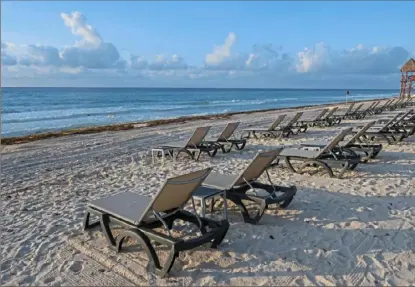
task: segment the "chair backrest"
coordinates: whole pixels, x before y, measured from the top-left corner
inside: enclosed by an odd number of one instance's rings
[[[189,200],[196,189],[199,188],[205,179],[211,172],[212,168],[208,168],[171,178],[167,179],[161,189],[154,197],[144,213],[137,223],[137,224],[150,215],[151,211],[154,211],[158,213],[172,213],[182,208]]]
[[[245,170],[241,172],[239,176],[232,185],[234,186],[243,185],[244,183],[253,181],[260,177],[263,173],[276,158],[284,148],[279,148],[274,150],[263,152],[259,152],[246,168]]]
[[[383,109],[383,108],[387,107],[392,100],[387,100],[387,101],[382,104],[384,105],[379,105],[378,107],[379,109]]]
[[[352,144],[358,139],[371,127],[377,122],[375,121],[373,121],[368,123],[361,129],[352,137],[345,143],[346,146],[350,144]]]
[[[378,101],[374,103],[369,109],[370,110],[372,110],[376,108],[380,103],[380,101]]]
[[[354,113],[358,112],[362,107],[364,104],[363,103],[359,105],[353,112]]]
[[[347,135],[351,133],[352,129],[353,128],[346,128],[348,129],[344,129],[335,136],[324,148],[320,150],[317,156],[317,158],[326,152],[332,149],[338,145],[340,141],[342,141]]]
[[[404,121],[407,116],[411,114],[411,113],[415,110],[411,109],[410,110],[404,113],[401,113],[402,116],[397,120],[395,124],[399,124],[400,122]]]
[[[315,119],[315,120],[319,120],[323,118],[323,116],[327,113],[329,109],[327,108],[324,109],[320,112]]]
[[[219,136],[218,139],[219,140],[223,140],[225,141],[229,139],[233,134],[237,128],[239,126],[240,122],[231,122],[233,123],[228,123],[227,125]]]
[[[403,100],[404,99],[397,99],[395,103],[394,102],[394,106],[397,106],[401,104]]]
[[[285,114],[278,116],[278,117],[272,124],[269,128],[268,130],[272,131],[273,130],[276,128],[282,123],[286,116],[286,114]]]
[[[370,110],[375,106],[377,102],[375,101],[371,103],[366,109],[366,111]]]
[[[382,129],[388,128],[390,126],[394,124],[395,124],[397,119],[402,116],[403,113],[397,113],[394,117],[390,119],[387,123],[383,125]]]
[[[329,119],[330,117],[334,115],[334,114],[338,109],[338,107],[335,107],[329,111],[325,117],[325,119]]]
[[[286,126],[286,127],[290,127],[294,125],[300,118],[303,114],[303,112],[298,112],[290,121]]]
[[[352,103],[349,107],[346,112],[346,115],[350,113],[352,110],[355,104],[356,103]]]
[[[407,98],[405,101],[405,98],[401,104],[402,107],[406,107],[411,101],[411,98]]]
[[[189,139],[186,145],[186,147],[189,146],[196,146],[200,145],[203,140],[209,131],[211,127],[209,126],[205,127],[197,127],[193,134]]]
[[[392,106],[395,101],[395,99],[391,99],[390,101],[385,104],[384,108],[387,107],[388,107]]]

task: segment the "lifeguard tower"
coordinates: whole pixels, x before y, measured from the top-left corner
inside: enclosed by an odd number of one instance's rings
[[[414,90],[415,86],[415,61],[412,57],[403,65],[400,71],[401,71],[402,75],[401,80],[400,97],[410,97],[410,96],[415,94]]]

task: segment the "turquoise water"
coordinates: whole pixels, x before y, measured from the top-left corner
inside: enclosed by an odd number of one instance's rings
[[[23,135],[88,126],[97,126],[102,125],[195,115],[204,115],[231,112],[312,105],[345,101],[346,90],[252,89],[182,89],[138,88],[2,88],[2,113],[1,117],[2,125],[1,134],[5,137]],[[398,90],[350,90],[349,100],[357,100],[387,97],[398,94]]]

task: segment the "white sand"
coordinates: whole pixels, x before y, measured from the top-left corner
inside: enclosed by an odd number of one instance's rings
[[[311,128],[307,133],[281,140],[250,140],[243,152],[220,153],[213,159],[203,155],[198,163],[182,157],[174,165],[170,160],[163,166],[159,163],[152,165],[149,148],[166,141],[186,138],[197,125],[215,125],[212,134],[217,134],[229,120],[208,121],[198,121],[182,124],[138,129],[127,131],[73,136],[2,147],[1,170],[1,283],[5,285],[133,285],[336,285],[415,285],[415,136],[398,144],[385,147],[375,160],[358,166],[355,171],[346,173],[344,179],[294,174],[283,168],[272,168],[271,175],[276,184],[297,185],[298,193],[287,210],[268,210],[258,225],[245,224],[237,213],[230,212],[231,227],[224,241],[217,250],[201,248],[181,254],[168,278],[160,279],[148,273],[143,252],[116,253],[107,247],[100,231],[82,232],[81,228],[86,201],[127,190],[152,196],[166,177],[213,165],[216,171],[234,173],[244,168],[259,149],[268,149],[281,144],[294,144],[304,140],[327,139],[343,128],[357,122],[347,121],[338,126],[323,129]],[[233,120],[242,120],[241,128],[254,124],[268,124],[278,115],[287,111],[278,111],[234,116]],[[308,109],[306,116],[312,117],[319,109]]]

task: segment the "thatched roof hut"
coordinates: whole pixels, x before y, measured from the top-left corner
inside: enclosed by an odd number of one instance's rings
[[[402,67],[400,71],[403,73],[410,72],[415,72],[415,60],[412,58],[408,60]]]

